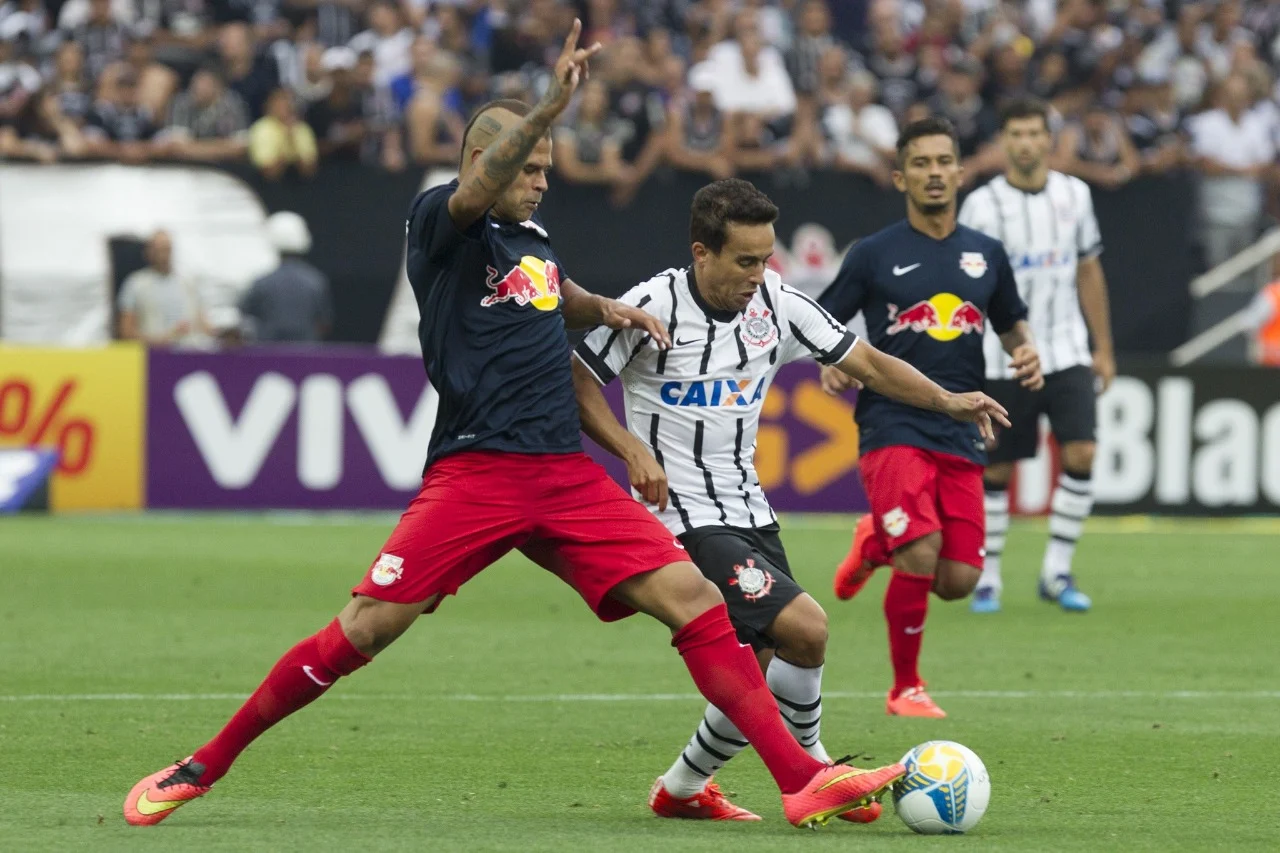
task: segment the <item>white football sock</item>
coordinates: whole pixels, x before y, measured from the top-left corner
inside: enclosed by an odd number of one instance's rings
[[[1010,521],[1009,510],[1009,494],[1007,489],[996,489],[987,485],[984,496],[984,503],[986,519],[985,555],[982,574],[979,580],[978,589],[993,589],[998,596],[1002,589],[1001,563]]]
[[[688,744],[667,772],[663,774],[663,785],[670,794],[679,799],[686,799],[699,793],[704,789],[710,777],[720,770],[730,759],[748,746],[746,739],[727,717],[713,705],[709,704],[702,720]]]
[[[822,666],[811,668],[800,667],[775,656],[770,664],[766,674],[766,680],[777,701],[784,720],[788,728],[808,754],[820,761],[827,762],[831,760],[820,740],[821,718],[822,714],[821,695]]]
[[[1076,544],[1082,532],[1085,521],[1091,512],[1093,501],[1091,479],[1076,476],[1063,472],[1060,476],[1052,497],[1049,524],[1050,539],[1046,548],[1042,565],[1042,580],[1048,582],[1061,575],[1070,573]]]

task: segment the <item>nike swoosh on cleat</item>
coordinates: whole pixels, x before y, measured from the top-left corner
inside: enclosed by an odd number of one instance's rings
[[[857,770],[851,770],[840,775],[828,781],[814,791],[819,792],[831,787],[847,779],[864,774],[869,771]]]
[[[305,674],[315,683],[320,686],[331,686],[332,682],[327,682],[322,680],[316,676],[309,665],[304,665],[302,668]]]
[[[141,815],[149,816],[177,808],[189,800],[176,800],[156,802],[151,801],[147,796],[145,789],[139,796],[136,805],[136,809]]]

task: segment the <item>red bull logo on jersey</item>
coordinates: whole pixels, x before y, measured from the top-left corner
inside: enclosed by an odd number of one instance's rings
[[[766,381],[762,378],[758,380],[719,379],[689,382],[665,382],[660,389],[660,395],[664,403],[671,406],[694,407],[751,406],[764,398]]]
[[[557,265],[551,261],[527,255],[522,257],[519,265],[500,277],[498,271],[491,266],[487,268],[489,274],[485,284],[494,292],[482,298],[481,305],[487,307],[514,300],[517,306],[531,305],[540,311],[553,311],[560,303],[560,277]]]
[[[939,293],[926,300],[922,300],[904,309],[899,309],[895,304],[889,304],[889,325],[885,332],[891,336],[906,331],[927,334],[936,340],[949,341],[970,333],[982,334],[985,328],[985,315],[976,305],[951,293]]]

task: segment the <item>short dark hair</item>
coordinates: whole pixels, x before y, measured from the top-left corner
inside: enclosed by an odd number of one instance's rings
[[[908,124],[901,132],[898,139],[896,149],[896,165],[899,170],[904,169],[906,158],[906,149],[912,141],[920,138],[932,136],[948,136],[951,140],[954,149],[958,157],[960,147],[958,134],[952,122],[944,117],[936,116],[931,116]]]
[[[525,102],[517,99],[508,98],[494,100],[486,103],[479,107],[471,117],[464,129],[462,150],[460,154],[459,171],[465,170],[467,153],[474,146],[470,145],[473,128],[477,121],[488,112],[499,110],[508,112],[522,118],[526,116],[532,111],[532,107]]]
[[[708,184],[695,193],[691,208],[690,233],[691,243],[701,243],[717,255],[726,242],[729,223],[757,225],[771,224],[776,221],[779,211],[775,204],[762,192],[751,183],[741,179],[725,179]]]
[[[1002,132],[1012,120],[1040,117],[1045,128],[1049,129],[1049,109],[1047,104],[1042,100],[1032,97],[1021,97],[1008,100],[999,110],[999,127]]]

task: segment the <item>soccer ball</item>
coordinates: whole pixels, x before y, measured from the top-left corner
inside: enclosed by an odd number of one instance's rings
[[[893,787],[893,798],[897,814],[909,828],[918,833],[927,835],[964,833],[975,827],[987,810],[991,791],[988,773],[981,759],[967,747],[950,741],[929,741],[913,748],[901,760],[907,774]]]

